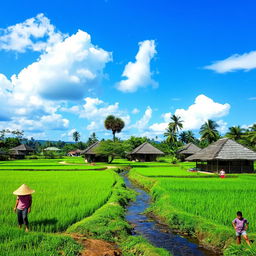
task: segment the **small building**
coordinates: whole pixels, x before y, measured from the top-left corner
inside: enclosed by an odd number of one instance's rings
[[[22,144],[16,147],[12,148],[9,150],[11,158],[18,159],[24,159],[26,155],[32,154],[34,151],[34,149],[25,144]]]
[[[8,152],[2,151],[0,148],[0,161],[3,161],[8,160],[10,155],[9,156]]]
[[[147,162],[156,161],[156,158],[159,156],[164,155],[164,153],[158,149],[147,142],[146,142],[135,148],[129,155],[128,153],[128,157],[130,160],[142,162]]]
[[[95,150],[99,145],[101,143],[99,142],[100,141],[96,142],[85,149],[86,150],[81,151],[81,155],[84,155],[85,159],[88,163],[95,162],[108,162],[108,158],[107,156],[103,156],[96,153]]]
[[[185,160],[190,161],[196,161],[196,166],[204,171],[218,172],[222,169],[227,173],[244,173],[242,172],[250,173],[254,171],[254,162],[256,159],[256,152],[255,152],[240,144],[231,139],[226,138],[222,138],[196,153],[186,158]]]
[[[46,151],[60,151],[60,149],[56,147],[48,147],[42,150]]]
[[[202,149],[200,148],[194,144],[193,143],[189,143],[183,146],[183,147],[176,151],[176,153],[181,161],[185,161],[185,157],[186,158],[200,151]]]
[[[72,157],[76,156],[80,156],[82,151],[83,150],[78,149],[76,150],[74,150],[67,153],[68,156],[72,156]]]

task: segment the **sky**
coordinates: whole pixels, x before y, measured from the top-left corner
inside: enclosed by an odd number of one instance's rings
[[[72,132],[77,131],[81,134],[81,140],[85,141],[95,131],[98,138],[111,138],[111,132],[104,129],[104,119],[111,114],[122,118],[125,122],[125,127],[118,137],[124,139],[134,136],[145,136],[161,140],[172,114],[180,116],[183,121],[184,130],[191,130],[197,135],[201,125],[210,118],[219,124],[219,131],[223,134],[232,126],[248,127],[256,122],[256,36],[255,1],[167,0],[117,0],[71,1],[65,0],[23,1],[12,0],[1,3],[0,18],[0,129],[23,129],[26,138],[72,141]]]

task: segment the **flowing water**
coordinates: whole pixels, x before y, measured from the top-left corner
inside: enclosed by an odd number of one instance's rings
[[[131,202],[127,209],[126,219],[134,228],[134,235],[141,235],[147,239],[150,243],[157,247],[163,248],[170,252],[175,256],[214,256],[221,255],[214,252],[210,251],[200,247],[198,241],[189,237],[187,238],[183,236],[174,232],[164,224],[159,223],[154,219],[147,216],[144,212],[150,205],[151,199],[149,194],[139,188],[132,183],[130,181],[125,175],[122,175],[125,181],[127,187],[135,190],[138,194],[135,201]]]

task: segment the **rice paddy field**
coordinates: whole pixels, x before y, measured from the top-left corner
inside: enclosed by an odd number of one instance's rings
[[[223,179],[214,174],[210,179],[209,175],[200,173],[192,173],[187,171],[194,163],[182,163],[168,167],[156,167],[150,166],[146,168],[133,168],[130,172],[129,177],[150,190],[154,200],[151,210],[164,219],[172,226],[176,228],[184,228],[193,232],[202,232],[203,229],[208,234],[212,233],[213,237],[219,237],[218,245],[211,237],[205,242],[215,243],[219,246],[224,246],[225,240],[229,240],[228,244],[234,242],[234,232],[231,223],[236,216],[236,211],[242,211],[244,216],[250,222],[249,227],[249,236],[255,240],[256,234],[256,174],[247,174],[229,175]],[[234,255],[253,255],[249,250],[248,254],[231,254]],[[254,250],[256,245],[253,245]]]
[[[81,165],[65,165],[58,163],[64,159],[44,160],[21,160],[6,162],[0,162],[0,186],[1,202],[0,223],[1,227],[0,232],[0,255],[26,256],[37,255],[78,255],[81,248],[71,237],[60,235],[60,232],[64,232],[71,225],[91,215],[98,209],[105,204],[112,194],[114,184],[116,183],[117,175],[113,170],[90,170],[90,168],[97,169],[98,166],[92,166],[84,164],[80,170],[75,169]],[[29,215],[30,229],[30,233],[25,233],[24,230],[19,230],[17,226],[17,218],[13,210],[16,198],[12,193],[16,189],[23,183],[27,184],[36,191],[33,195],[33,201],[31,213]],[[26,169],[30,169],[35,171],[26,171]],[[57,172],[49,170],[58,170]]]

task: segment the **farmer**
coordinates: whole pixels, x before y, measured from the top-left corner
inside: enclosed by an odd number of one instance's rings
[[[248,228],[249,222],[248,223],[247,219],[243,218],[241,210],[237,212],[237,216],[232,222],[232,224],[236,232],[237,242],[237,244],[241,244],[241,236],[243,236],[247,244],[250,246],[250,242],[246,232]]]
[[[225,178],[225,173],[224,169],[221,169],[220,174],[219,172],[220,178]]]
[[[31,212],[32,198],[31,194],[35,192],[34,190],[30,189],[27,185],[23,184],[17,190],[12,193],[15,195],[17,195],[17,198],[14,209],[14,212],[17,212],[18,222],[19,228],[22,228],[23,223],[25,226],[25,231],[27,232],[29,231],[28,214],[29,213]]]

